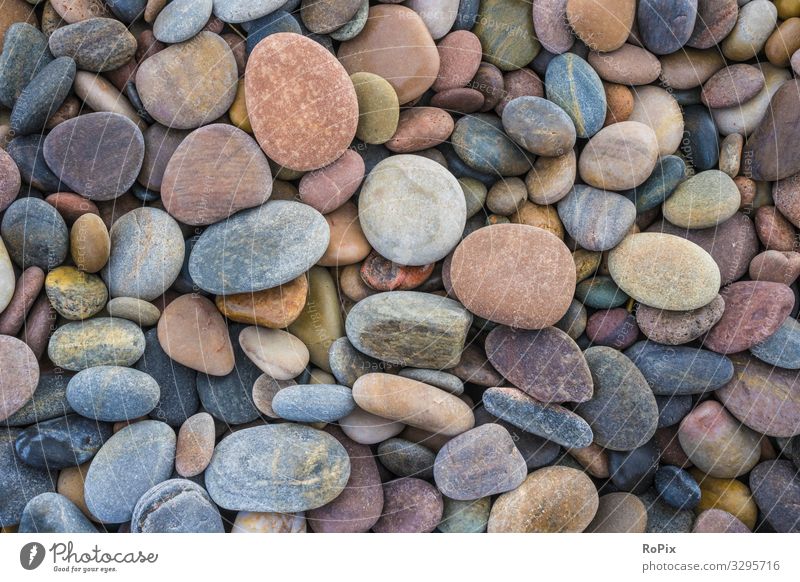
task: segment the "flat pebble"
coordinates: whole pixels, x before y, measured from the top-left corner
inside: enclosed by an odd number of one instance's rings
[[[421,444],[400,438],[391,438],[378,445],[377,456],[382,466],[398,477],[413,477],[428,480],[433,479],[436,453]]]
[[[147,415],[154,409],[160,398],[160,389],[156,380],[147,374],[138,370],[117,366],[107,366],[103,365],[82,370],[70,379],[67,389],[67,401],[74,410],[85,417],[107,422],[127,421]]]
[[[505,131],[516,142],[532,153],[537,155],[553,157],[562,155],[573,148],[576,138],[575,126],[565,111],[553,103],[542,98],[530,96],[523,96],[509,102],[503,110],[502,120]]]
[[[104,72],[119,68],[133,58],[137,45],[135,38],[120,21],[109,18],[90,18],[77,23],[58,28],[49,36],[49,48],[54,57],[71,57],[80,69],[95,72]]]
[[[153,33],[156,39],[165,43],[177,43],[187,41],[201,31],[208,21],[211,15],[213,6],[212,0],[178,0],[172,2],[160,11],[153,24]]]
[[[604,81],[626,85],[635,86],[646,85],[658,79],[661,72],[661,65],[657,57],[646,49],[627,43],[621,47],[611,52],[600,53],[593,51],[589,53],[587,61]]]
[[[608,456],[609,471],[611,483],[620,490],[637,494],[642,494],[652,487],[658,467],[660,451],[652,440],[630,451],[609,451]]]
[[[566,13],[567,18],[576,35],[593,50],[608,52],[619,48],[629,36],[636,17],[636,3],[630,0],[613,0],[609,2],[598,2],[594,0],[568,0]]]
[[[224,533],[223,521],[218,509],[202,486],[186,479],[170,479],[157,484],[145,492],[137,502],[133,510],[131,520],[131,533]]]
[[[796,468],[789,462],[784,460],[764,461],[754,468],[750,475],[749,481],[753,494],[754,499],[764,520],[778,533],[795,533],[800,531],[800,514],[797,508],[797,504],[800,499],[800,478],[798,478]]]
[[[737,61],[745,61],[758,55],[763,48],[775,27],[777,19],[777,9],[773,3],[766,0],[754,0],[740,7],[737,21],[731,32],[720,44],[723,53],[728,60]]]
[[[796,142],[798,138],[797,130],[800,106],[800,86],[796,79],[785,83],[779,87],[770,101],[771,114],[766,116],[748,140],[743,154],[752,178],[756,180],[782,180],[800,172],[800,156],[788,145]],[[780,119],[781,123],[776,123],[775,119]]]
[[[21,409],[33,396],[39,380],[39,371],[35,355],[25,343],[13,337],[2,335],[0,339],[2,350],[0,357],[0,362],[3,372],[0,382],[0,420],[5,420]]]
[[[215,441],[215,428],[213,417],[204,411],[188,417],[181,426],[177,436],[176,449],[175,470],[182,477],[193,477],[202,473],[210,462],[213,454]]]
[[[368,144],[381,144],[387,142],[395,133],[399,120],[399,103],[397,94],[393,86],[384,78],[376,74],[368,72],[355,72],[350,77],[357,95],[359,115],[356,137]]]
[[[548,65],[545,80],[546,98],[566,111],[575,125],[577,137],[588,138],[596,134],[603,126],[607,108],[605,93],[601,80],[592,67],[577,55],[566,53],[552,59]]]
[[[52,492],[47,492],[36,496],[27,503],[20,519],[18,533],[34,533],[38,534],[51,533],[71,534],[78,533],[97,533],[97,529],[82,512],[80,508],[66,497],[60,494]]]
[[[728,358],[707,350],[690,347],[660,345],[652,341],[642,341],[625,350],[625,355],[632,360],[642,373],[655,394],[669,396],[700,394],[718,389],[728,383],[733,378],[733,365]]]
[[[19,524],[25,507],[30,500],[43,493],[53,492],[55,488],[55,475],[45,470],[32,467],[19,462],[14,450],[14,443],[21,430],[13,429],[2,432],[0,436],[0,483],[3,487],[4,494],[0,499],[0,523],[3,528]]]
[[[52,59],[47,50],[47,39],[37,27],[27,23],[23,20],[14,22],[6,29],[5,20],[0,35],[3,49],[0,55],[0,103],[11,109],[25,87]],[[9,10],[14,10],[8,5]]]
[[[719,44],[730,32],[736,24],[738,13],[738,0],[697,0],[697,16],[692,34],[686,44],[691,47],[698,49],[707,49]]]
[[[472,501],[459,501],[443,497],[444,509],[442,518],[437,528],[441,533],[482,533],[486,531],[491,505],[491,498],[487,497]]]
[[[639,37],[645,46],[655,54],[669,54],[678,50],[688,42],[694,30],[697,18],[698,6],[697,0],[646,0],[638,5],[637,20]]]
[[[68,370],[77,371],[97,366],[113,365],[118,366],[131,366],[142,356],[145,346],[144,335],[137,325],[127,320],[98,317],[84,321],[68,323],[58,328],[49,339],[48,356],[55,365]]]
[[[578,167],[581,178],[587,183],[598,188],[609,190],[626,190],[641,185],[650,175],[655,167],[659,154],[659,146],[656,134],[650,127],[635,121],[627,121],[614,124],[599,131],[589,142],[579,158]]]
[[[635,342],[639,335],[639,330],[634,315],[623,308],[596,311],[589,317],[585,327],[586,337],[590,339],[594,345],[603,345],[621,350],[628,348]]]
[[[365,175],[365,165],[362,158],[355,151],[348,149],[342,156],[331,164],[325,167],[306,174],[300,179],[299,190],[300,200],[316,209],[323,214],[327,214],[342,206],[360,187]]]
[[[11,113],[10,122],[11,130],[16,134],[22,136],[40,131],[44,128],[48,120],[57,110],[66,98],[68,94],[76,73],[75,62],[69,57],[62,57],[54,60],[44,67],[22,91],[15,103]]]
[[[238,23],[251,21],[270,13],[276,10],[286,3],[286,0],[214,0],[213,5],[214,15],[224,22],[229,23]]]
[[[751,353],[764,362],[782,368],[794,370],[800,368],[800,323],[792,317],[788,317],[777,331],[762,342],[750,348]]]
[[[272,405],[274,412],[280,417],[290,421],[299,422],[335,422],[350,414],[355,408],[355,403],[350,389],[344,386],[325,384],[315,384],[313,385],[300,385],[288,386],[279,391],[273,398]]]
[[[565,229],[583,249],[591,251],[605,251],[616,247],[626,236],[635,222],[637,209],[631,201],[620,194],[583,185],[575,185],[569,194],[558,202],[558,212]]]
[[[272,288],[254,292],[229,295],[218,295],[215,300],[216,306],[225,317],[233,321],[271,328],[285,328],[297,319],[305,306],[308,293],[308,280],[304,274],[284,284]]]
[[[648,516],[644,503],[634,494],[623,492],[612,492],[600,497],[597,511],[591,523],[587,526],[586,531],[596,533],[645,533]]]
[[[695,522],[691,533],[751,533],[746,525],[737,518],[729,513],[720,509],[708,509],[699,514]]]

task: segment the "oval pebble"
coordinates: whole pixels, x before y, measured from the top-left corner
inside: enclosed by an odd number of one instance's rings
[[[733,365],[729,359],[713,352],[691,347],[666,346],[650,341],[642,341],[625,350],[625,355],[630,358],[642,373],[655,394],[670,396],[700,394],[718,389],[728,383],[733,378]]]
[[[48,356],[55,365],[68,370],[77,371],[92,367],[109,365],[120,366],[131,366],[143,355],[145,347],[144,335],[137,325],[127,320],[99,317],[84,321],[68,323],[58,328],[49,339]]]
[[[688,42],[695,28],[698,8],[698,0],[645,0],[638,5],[637,18],[639,37],[645,46],[655,54],[669,54],[678,50]]]
[[[575,185],[567,196],[558,202],[558,212],[565,229],[583,249],[591,251],[605,251],[616,247],[626,236],[636,220],[636,207],[632,202],[622,195],[609,191],[601,190],[585,185]]]
[[[111,425],[72,414],[37,423],[26,429],[16,438],[15,449],[20,459],[28,465],[43,469],[55,470],[65,468],[90,461],[112,434]]]
[[[17,199],[4,212],[0,228],[5,250],[12,260],[23,269],[34,265],[46,271],[58,266],[66,259],[69,242],[69,236],[66,224],[54,207],[39,199],[31,197]]]
[[[218,509],[202,486],[186,479],[169,479],[158,484],[146,491],[136,503],[132,511],[131,524],[131,533],[224,533],[223,521]]]
[[[578,167],[581,178],[587,183],[597,188],[609,190],[625,190],[639,186],[649,177],[655,167],[659,154],[658,138],[650,127],[636,121],[627,121],[614,124],[599,131],[589,142],[579,158]]]
[[[588,63],[577,55],[567,53],[554,57],[546,68],[545,85],[547,98],[566,111],[575,125],[577,137],[589,138],[596,134],[603,126],[607,109],[607,103],[602,83],[598,75]]]
[[[279,391],[272,400],[272,408],[278,416],[287,420],[297,422],[335,422],[350,414],[355,408],[355,403],[350,389],[344,386],[323,384],[316,384],[312,385],[300,385],[288,386]]]
[[[57,28],[49,37],[49,48],[54,57],[71,57],[80,69],[93,72],[104,72],[119,68],[133,58],[137,47],[136,39],[121,21],[110,18],[90,18],[85,20]]]
[[[213,454],[215,442],[215,425],[212,416],[204,411],[189,417],[181,426],[177,436],[176,449],[175,470],[182,477],[193,477],[203,472],[210,462]]]
[[[761,343],[755,345],[750,348],[751,353],[764,362],[780,368],[793,370],[800,369],[800,323],[792,317],[788,317],[777,331]]]
[[[503,109],[502,120],[505,131],[511,138],[530,152],[536,155],[554,157],[563,155],[575,145],[576,136],[575,127],[566,112],[555,104],[540,97],[523,96],[512,100]]]
[[[430,483],[416,478],[402,478],[384,484],[384,505],[382,515],[372,528],[375,533],[424,533],[433,531],[440,520],[443,512],[443,502],[441,493]]]
[[[85,273],[73,267],[62,266],[50,271],[45,280],[45,290],[49,301],[55,310],[63,317],[70,320],[81,320],[86,319],[98,313],[105,307],[108,296],[106,287],[101,279],[96,275]]]
[[[85,417],[107,422],[127,421],[147,415],[154,409],[160,398],[160,389],[157,382],[149,375],[138,370],[117,366],[107,366],[103,365],[82,370],[70,379],[66,392],[67,400],[74,410]]]
[[[171,2],[161,10],[153,23],[153,33],[156,39],[161,42],[171,44],[187,41],[201,31],[211,17],[213,5],[213,0],[176,0]]]
[[[797,533],[800,529],[800,511],[798,511],[798,501],[800,501],[800,479],[797,475],[796,467],[786,460],[773,460],[763,462],[754,468],[750,475],[749,481],[753,496],[763,518],[777,533]]]

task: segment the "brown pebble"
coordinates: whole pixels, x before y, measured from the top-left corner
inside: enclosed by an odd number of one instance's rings
[[[634,109],[634,97],[632,91],[627,87],[620,84],[604,82],[603,84],[605,91],[607,103],[607,112],[603,127],[616,123],[627,121],[630,117]]]
[[[37,359],[41,359],[47,347],[50,334],[55,330],[57,318],[57,314],[50,303],[46,295],[42,294],[36,301],[30,310],[20,337],[31,349]]]
[[[246,41],[235,33],[226,33],[221,35],[221,36],[229,46],[232,52],[237,65],[237,70],[240,77],[244,75],[246,67],[247,60]]]
[[[360,274],[361,280],[374,290],[381,291],[408,290],[415,289],[424,283],[431,275],[435,265],[431,264],[422,266],[406,266],[395,263],[385,258],[374,251],[361,263]]]
[[[661,452],[661,458],[663,463],[678,466],[683,468],[687,468],[692,466],[686,454],[681,447],[678,437],[678,424],[673,426],[657,429],[653,439]]]
[[[58,109],[51,116],[48,120],[45,127],[47,130],[52,129],[61,123],[77,116],[80,112],[82,104],[74,95],[69,95],[64,101]]]
[[[36,300],[44,284],[45,274],[38,266],[31,266],[24,271],[17,280],[13,295],[5,310],[0,313],[0,335],[14,336],[19,332],[29,311]]]
[[[707,533],[711,534],[728,533],[751,533],[747,526],[739,519],[726,511],[719,509],[708,509],[699,514],[693,525],[692,533]]]
[[[800,174],[774,182],[772,189],[772,197],[776,206],[783,216],[793,223],[796,227],[800,228]],[[755,183],[753,183],[754,197],[755,199]]]
[[[744,143],[744,138],[741,134],[735,133],[725,137],[720,146],[720,150],[719,169],[730,177],[735,179],[740,171],[741,165],[742,152]]]
[[[277,329],[285,328],[297,319],[305,306],[308,292],[308,283],[305,273],[295,279],[278,287],[257,292],[237,294],[225,296],[217,296],[215,300],[216,306],[223,315],[233,321]]]
[[[465,87],[475,75],[481,62],[482,50],[480,41],[476,35],[466,30],[460,30],[452,32],[440,40],[437,46],[440,60],[440,66],[436,81],[432,84],[432,89],[437,92],[452,89]]]
[[[518,211],[511,215],[509,218],[512,223],[536,227],[545,230],[549,232],[558,238],[563,240],[565,235],[565,231],[555,206],[535,204],[528,201],[523,201]]]
[[[469,84],[469,87],[478,91],[484,95],[484,105],[480,111],[488,111],[495,108],[503,98],[505,93],[503,74],[500,69],[489,63],[482,62],[477,72]]]
[[[372,248],[363,231],[359,219],[358,207],[352,202],[348,202],[324,216],[329,228],[330,234],[329,244],[323,256],[319,259],[318,264],[325,267],[343,266],[360,262],[368,256]]]
[[[301,201],[311,206],[323,214],[330,213],[344,204],[358,189],[364,179],[365,171],[364,159],[354,150],[348,149],[343,155],[331,164],[320,169],[305,174],[301,179],[299,185],[299,196]],[[271,197],[275,200],[275,191]]]
[[[568,449],[569,454],[583,466],[591,476],[601,479],[607,479],[610,475],[608,454],[606,450],[595,443],[593,443],[586,447],[578,449]]]
[[[758,208],[755,214],[755,225],[756,231],[761,242],[767,250],[786,251],[793,251],[797,249],[797,234],[793,225],[773,206],[765,206]]]
[[[46,197],[45,201],[55,207],[64,219],[67,224],[71,225],[81,216],[88,213],[94,214],[99,216],[99,211],[97,206],[94,202],[76,194],[67,192],[61,192],[52,194]]]
[[[752,206],[756,196],[757,190],[757,186],[755,181],[744,176],[738,176],[733,179],[739,191],[741,200],[740,209],[744,209]]]
[[[785,68],[789,66],[793,54],[800,49],[800,18],[794,17],[788,19],[781,23],[768,39],[765,48],[765,53],[769,62],[778,67]]]
[[[754,257],[749,266],[749,275],[752,280],[777,282],[790,286],[800,275],[800,253],[796,252],[783,252],[775,250],[767,250]]]
[[[504,73],[504,94],[502,100],[495,106],[495,111],[500,117],[506,105],[512,100],[518,97],[527,96],[544,97],[544,84],[537,74],[533,71],[527,68],[521,69]]]
[[[361,264],[352,264],[338,270],[339,291],[352,301],[357,302],[377,292],[363,281],[361,274]]]
[[[647,510],[645,504],[635,495],[625,492],[614,492],[603,496],[599,500],[599,505],[595,517],[586,529],[587,532],[600,533],[645,533],[647,525]]]
[[[485,103],[485,98],[483,94],[476,90],[471,88],[455,88],[442,91],[434,95],[431,99],[430,104],[431,106],[443,109],[449,112],[467,114],[476,112],[481,110]]]
[[[721,70],[712,76],[703,86],[700,99],[710,108],[723,108],[741,105],[746,103],[756,96],[765,87],[765,79],[763,73],[757,67],[745,64],[734,64]]]
[[[384,145],[391,151],[397,153],[410,153],[434,147],[445,141],[453,131],[455,123],[451,115],[445,110],[435,107],[415,107],[401,111],[397,129],[393,137]]]
[[[657,80],[661,72],[661,64],[657,57],[645,49],[627,43],[615,51],[599,53],[594,51],[590,52],[587,59],[589,63],[595,70],[602,80],[609,82],[627,85],[645,85]]]
[[[176,472],[183,477],[193,477],[203,472],[208,465],[214,452],[215,436],[215,430],[214,419],[206,412],[200,412],[188,418],[180,428],[177,439],[175,465]]]
[[[81,270],[88,273],[97,273],[105,266],[109,258],[111,245],[109,233],[102,219],[96,214],[87,213],[81,216],[75,221],[70,233],[70,252],[76,266]]]

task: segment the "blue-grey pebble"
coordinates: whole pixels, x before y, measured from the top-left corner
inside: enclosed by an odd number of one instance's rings
[[[213,5],[212,0],[172,0],[159,13],[153,25],[153,33],[156,39],[164,43],[170,44],[183,42],[189,40],[202,30],[211,16]]]
[[[553,157],[564,155],[574,147],[576,139],[576,131],[572,120],[562,108],[552,102],[540,97],[526,95],[512,99],[504,108],[502,114],[502,126],[510,138],[533,154],[544,156]]]
[[[13,24],[6,30],[0,60],[0,103],[8,109],[12,109],[17,99],[27,84],[46,66],[52,61],[52,56],[49,51],[47,39],[40,30],[28,23],[19,22]]]
[[[66,416],[38,423],[27,428],[15,440],[15,449],[19,457],[24,463],[38,468],[54,470],[79,465],[91,460],[112,434],[112,427],[109,423],[95,421],[76,414]]]
[[[354,16],[348,22],[338,29],[330,33],[331,39],[342,42],[355,38],[363,29],[367,23],[369,12],[369,0],[363,0]]]
[[[276,33],[289,33],[302,34],[301,26],[296,18],[284,10],[277,10],[277,11],[251,22],[248,29],[247,39],[246,44],[247,54],[250,54],[257,44],[269,36]]]
[[[25,269],[31,266],[38,266],[46,272],[65,262],[69,245],[69,234],[66,224],[61,216],[54,207],[40,199],[28,197],[17,199],[7,208],[0,224],[0,232],[10,257],[20,268]]]
[[[87,507],[98,520],[109,523],[122,523],[130,520],[135,504],[147,490],[169,478],[172,472],[175,457],[176,437],[174,430],[164,423],[152,420],[144,420],[124,427],[109,439],[94,458],[86,475],[84,489]]]
[[[688,163],[698,171],[703,171],[716,168],[719,160],[719,133],[709,110],[703,105],[691,105],[684,108],[683,112],[684,120],[684,137],[680,149]]]
[[[143,15],[147,4],[147,0],[104,0],[114,14],[122,21],[129,24]]]
[[[561,448],[558,444],[539,436],[523,430],[489,413],[484,406],[480,405],[474,409],[475,427],[489,423],[494,423],[504,427],[510,434],[516,447],[524,458],[529,471],[552,464],[561,454]]]
[[[156,485],[143,494],[134,507],[131,522],[131,533],[224,533],[224,525],[218,509],[204,488],[190,480],[180,478],[166,480]]]
[[[45,138],[39,134],[16,137],[8,144],[6,151],[15,162],[20,171],[21,177],[24,182],[45,193],[50,193],[62,191],[62,182],[50,169],[45,160],[43,150]]]
[[[143,202],[153,202],[160,199],[160,193],[156,191],[149,190],[137,182],[135,182],[131,188],[130,192],[138,199]]]
[[[232,372],[224,376],[213,376],[201,373],[197,373],[197,390],[203,406],[209,414],[229,425],[245,424],[258,418],[260,414],[253,402],[252,391],[256,380],[263,372],[246,356],[240,345],[238,339],[240,332],[247,326],[239,324],[230,324],[228,330],[233,348],[235,360],[235,366]]]
[[[433,479],[433,468],[436,457],[435,453],[421,444],[401,438],[392,438],[378,444],[377,458],[385,468],[398,477],[413,477],[428,480]]]
[[[367,144],[357,139],[353,141],[352,148],[361,156],[365,164],[365,175],[368,175],[377,164],[391,156],[392,152],[382,144]]]
[[[733,378],[734,368],[730,359],[723,355],[707,350],[685,346],[669,346],[650,341],[640,341],[626,350],[625,355],[629,357],[641,372],[656,395],[688,395],[705,393],[721,388]]]
[[[229,23],[238,23],[252,21],[273,12],[286,3],[284,0],[213,0],[214,13],[221,21]]]
[[[49,38],[49,46],[52,54],[56,57],[72,57],[79,69],[98,73],[114,70],[126,64],[134,57],[137,47],[137,40],[122,22],[112,18],[91,18],[63,26],[53,31]]]
[[[298,422],[312,423],[319,422],[335,422],[353,412],[356,406],[351,389],[345,386],[329,384],[299,384],[283,388],[274,396],[271,404],[273,411],[283,419]]]
[[[464,384],[462,380],[456,376],[447,372],[438,370],[415,368],[405,368],[399,372],[400,376],[413,379],[436,387],[456,395],[461,395],[464,391]]]
[[[477,20],[480,4],[480,0],[460,0],[456,20],[451,30],[472,30]]]
[[[630,297],[620,289],[615,283],[611,277],[603,275],[597,275],[579,283],[576,287],[575,298],[587,307],[595,309],[611,309],[625,304]]]
[[[575,125],[577,136],[581,138],[590,138],[603,127],[607,109],[607,102],[602,82],[592,67],[582,58],[572,53],[566,53],[556,56],[549,62],[545,76],[545,87],[547,98],[563,109],[570,117]]]
[[[3,422],[9,426],[24,427],[38,422],[42,422],[74,412],[66,399],[66,389],[71,376],[63,372],[41,372],[39,378],[38,385],[31,399],[20,409]]]
[[[191,255],[192,249],[199,239],[201,235],[197,234],[185,240],[185,249],[184,260],[178,276],[173,284],[173,289],[181,293],[198,293],[205,296],[207,293],[199,288],[194,282],[189,271],[189,262]]]
[[[558,214],[566,230],[582,248],[591,251],[607,251],[618,245],[627,234],[635,222],[637,213],[635,205],[628,199],[618,193],[602,190],[585,185],[575,185],[572,189],[557,205]]]
[[[501,120],[495,114],[478,114],[467,115],[458,120],[451,135],[450,140],[458,156],[466,165],[479,172],[495,176],[517,176],[527,173],[532,167],[532,163],[523,148],[505,134]]]
[[[486,531],[492,504],[492,497],[486,497],[476,500],[465,501],[455,500],[443,496],[444,509],[441,520],[437,527],[438,531],[445,533],[482,533]]]
[[[661,499],[670,506],[680,510],[692,510],[699,504],[701,497],[701,488],[690,473],[679,467],[670,465],[662,465],[655,474],[655,488]]]
[[[443,143],[437,148],[445,157],[448,169],[456,178],[460,178],[469,177],[477,180],[489,188],[497,181],[497,176],[477,171],[466,164],[459,156],[451,143]],[[387,155],[391,153],[383,146],[379,146],[386,149]],[[479,213],[472,217],[480,216],[484,213]]]
[[[143,355],[135,364],[136,369],[149,375],[156,381],[160,389],[160,397],[155,407],[149,414],[150,418],[164,422],[173,427],[178,427],[199,410],[200,402],[197,390],[197,372],[171,359],[162,348],[158,340],[156,327],[145,332],[145,347]]]
[[[318,508],[332,501],[344,490],[350,475],[350,461],[347,451],[333,436],[306,426],[288,423],[242,429],[233,433],[218,444],[205,474],[207,490],[216,504],[223,508],[240,511],[277,512],[296,512]]]
[[[701,96],[701,87],[679,90],[673,90],[671,94],[675,98],[679,105],[683,106],[694,105],[702,103]]]
[[[272,288],[288,282],[310,269],[326,252],[330,238],[330,229],[323,216],[310,206],[294,201],[275,200],[256,208],[243,211],[206,229],[192,250],[189,265],[190,275],[199,287],[211,293],[225,295],[257,291]]]
[[[15,453],[14,442],[22,430],[11,428],[0,432],[0,493],[0,528],[19,524],[24,508],[29,500],[42,493],[55,491],[55,486],[57,475],[46,470],[32,467],[21,462]]]
[[[646,533],[690,533],[694,520],[694,513],[689,510],[679,510],[665,503],[660,497],[655,489],[652,488],[639,496],[639,497],[646,507],[648,516]]]
[[[43,68],[25,88],[19,96],[11,113],[10,122],[11,129],[15,135],[22,136],[42,131],[48,120],[59,108],[70,92],[76,71],[75,61],[69,57],[59,57]]]
[[[50,338],[48,346],[48,356],[55,365],[68,370],[77,371],[97,366],[131,366],[144,354],[145,343],[143,332],[139,326],[131,321],[119,318],[97,317],[87,320],[68,323],[58,328]]]
[[[160,397],[160,389],[156,380],[144,372],[131,368],[119,366],[97,366],[80,371],[71,379],[67,388],[67,399],[74,410],[82,416],[100,421],[117,422],[138,418],[149,414],[156,406]]]
[[[658,424],[658,428],[662,428],[677,425],[689,412],[693,406],[693,398],[689,395],[675,395],[671,396],[656,396],[656,401],[659,413]]]
[[[98,533],[97,529],[75,504],[66,497],[57,493],[50,492],[40,494],[29,501],[23,510],[18,529],[18,533]]]
[[[568,448],[583,448],[592,443],[593,433],[588,423],[579,416],[561,405],[548,405],[535,400],[516,388],[489,388],[483,394],[483,405],[489,413],[521,429]]]
[[[789,316],[773,335],[762,342],[750,348],[751,353],[764,362],[780,368],[795,370],[800,369],[800,322]]]
[[[674,155],[668,155],[659,159],[650,177],[642,185],[622,193],[635,204],[637,213],[643,213],[659,206],[670,197],[677,187],[687,176],[686,165],[682,158]]]
[[[334,340],[329,349],[329,362],[333,375],[340,384],[351,388],[357,379],[366,374],[386,371],[388,364],[358,351],[345,336]]]
[[[638,37],[649,51],[657,55],[665,55],[673,53],[682,48],[692,36],[697,18],[697,10],[698,0],[640,0],[637,13]]]
[[[619,490],[636,494],[644,493],[652,486],[655,475],[659,465],[660,451],[654,443],[651,441],[631,451],[608,451],[609,473],[611,482]]]

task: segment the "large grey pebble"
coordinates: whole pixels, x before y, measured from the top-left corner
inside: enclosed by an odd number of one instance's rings
[[[119,366],[97,366],[80,371],[71,379],[67,388],[67,399],[74,410],[85,417],[108,422],[116,422],[135,419],[148,414],[154,409],[160,399],[160,389],[156,380],[147,374],[135,369]]]
[[[187,479],[171,479],[156,485],[143,494],[134,507],[131,522],[131,533],[224,533],[224,527],[219,511],[203,487]]]

